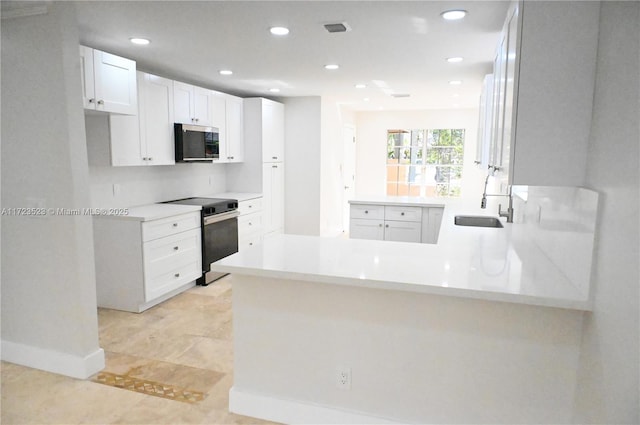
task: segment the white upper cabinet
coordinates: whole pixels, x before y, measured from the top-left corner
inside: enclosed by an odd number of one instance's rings
[[[84,108],[99,111],[129,115],[137,115],[136,63],[134,61],[84,46],[80,46],[80,53],[83,100]]]
[[[213,122],[214,120],[213,115],[214,91],[180,82],[174,80],[174,110],[175,122],[187,124],[206,126],[214,126]]]
[[[284,106],[283,104],[263,99],[262,106],[262,144],[263,162],[280,162],[284,161]]]
[[[493,74],[488,74],[484,78],[479,107],[479,117],[478,134],[475,164],[482,169],[486,169],[489,164],[489,155],[491,143],[492,130],[493,104]]]
[[[584,182],[594,89],[599,21],[599,6],[597,2],[515,2],[511,7],[504,25],[494,67],[494,92],[492,144],[493,148],[489,165],[497,166],[503,189],[510,185],[552,185],[581,186]]]
[[[243,99],[235,96],[225,95],[226,116],[225,135],[224,145],[221,141],[221,158],[223,158],[228,162],[242,162],[244,159],[244,146],[243,115]]]
[[[168,79],[145,73],[138,72],[139,106],[139,112],[137,116],[110,116],[110,125],[111,162],[113,166],[152,165],[169,165],[175,163],[174,153],[173,126],[174,121],[173,114],[174,109],[173,100],[173,81]]]

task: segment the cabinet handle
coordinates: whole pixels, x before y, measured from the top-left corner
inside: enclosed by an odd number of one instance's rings
[[[271,158],[275,160],[279,158],[277,156],[273,156],[273,157]]]
[[[97,103],[97,104],[102,105],[104,104],[104,101],[103,100],[99,100]]]
[[[389,228],[389,224],[386,224],[385,227],[388,228]]]
[[[179,246],[175,246],[173,249],[177,251],[178,249],[179,251]]]
[[[252,205],[249,205],[248,208],[252,208]]]
[[[195,122],[198,122],[200,120],[197,118],[195,118]]]
[[[94,103],[95,102],[95,98],[90,98],[88,102],[90,103]]]
[[[251,226],[252,226],[252,222],[248,222],[248,225]]]
[[[382,227],[382,224],[379,224],[379,227]]]
[[[276,165],[272,165],[272,168],[278,168],[278,166]]]
[[[151,161],[152,161],[153,158],[152,157],[148,157],[148,160]]]
[[[178,223],[173,223],[173,227],[178,227]]]
[[[401,216],[404,216],[406,214],[403,212],[401,212]]]
[[[235,157],[231,156],[227,158],[233,160],[234,158]]]
[[[367,210],[364,211],[366,215],[367,214],[370,212]]]
[[[181,274],[177,273],[174,275],[176,278],[180,277],[180,275]]]
[[[251,246],[254,244],[251,242],[248,244]]]

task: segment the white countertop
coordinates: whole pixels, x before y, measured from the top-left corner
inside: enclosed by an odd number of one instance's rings
[[[348,201],[351,204],[363,204],[370,205],[368,204],[385,205],[408,206],[431,207],[444,207],[448,200],[445,198],[410,197],[404,196],[397,196],[393,197],[387,196],[368,196],[364,197],[359,197]]]
[[[142,222],[160,219],[201,210],[201,206],[174,204],[165,204],[159,203],[127,208],[120,208],[106,209],[114,211],[110,215],[107,210],[107,214],[96,216],[102,219],[114,219],[140,221]]]
[[[281,235],[265,238],[263,243],[213,263],[212,270],[233,273],[335,284],[405,291],[581,310],[590,310],[590,302],[526,235],[524,226],[505,223],[502,229],[459,226],[453,224],[454,216],[459,214],[496,215],[456,200],[442,200],[436,203],[429,200],[416,200],[422,206],[445,206],[438,244],[426,244],[289,235]],[[374,199],[361,199],[362,203],[376,203]],[[395,200],[387,199],[390,205]]]

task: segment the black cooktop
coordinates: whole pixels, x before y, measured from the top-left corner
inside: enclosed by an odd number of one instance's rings
[[[195,205],[202,206],[202,212],[204,216],[212,215],[234,210],[238,209],[238,201],[234,199],[212,198],[192,197],[182,199],[163,202],[166,203],[170,203],[186,205]]]

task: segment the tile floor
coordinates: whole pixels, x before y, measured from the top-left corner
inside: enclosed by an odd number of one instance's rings
[[[205,399],[192,403],[144,394],[95,382],[97,375],[87,380],[79,380],[3,362],[0,371],[2,400],[0,422],[5,425],[12,424],[269,424],[264,421],[228,413],[228,393],[233,381],[233,356],[231,300],[231,278],[223,278],[206,287],[195,287],[140,314],[100,309],[98,314],[100,345],[105,351],[106,359],[105,371],[135,379],[160,383],[166,386],[202,393]]]

